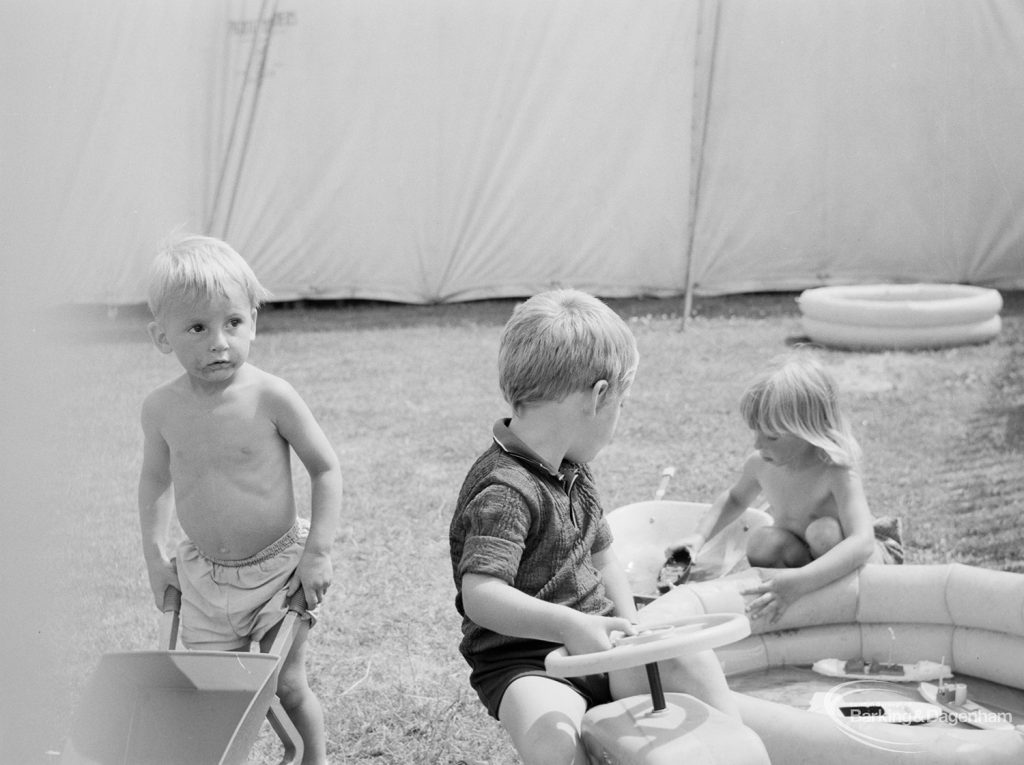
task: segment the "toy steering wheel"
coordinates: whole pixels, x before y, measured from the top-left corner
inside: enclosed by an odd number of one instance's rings
[[[612,649],[587,654],[569,655],[564,646],[549,653],[545,661],[546,670],[555,677],[571,677],[609,672],[644,665],[648,665],[684,654],[724,645],[742,639],[751,633],[748,619],[741,613],[718,613],[689,616],[650,625],[639,625],[637,635],[625,635],[614,640]]]

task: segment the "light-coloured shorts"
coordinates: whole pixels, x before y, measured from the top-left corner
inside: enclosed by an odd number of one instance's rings
[[[288,610],[286,591],[287,582],[295,571],[303,552],[309,528],[308,520],[299,519],[285,535],[254,556],[240,561],[220,561],[205,557],[188,538],[181,542],[177,548],[176,565],[182,596],[180,636],[183,644],[190,649],[221,651],[247,649],[251,641],[259,641],[284,618]]]

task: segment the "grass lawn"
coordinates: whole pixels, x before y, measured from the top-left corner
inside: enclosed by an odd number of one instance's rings
[[[329,753],[336,763],[515,763],[516,758],[497,724],[486,715],[467,682],[467,668],[458,653],[459,630],[448,553],[448,523],[456,491],[470,463],[489,443],[491,422],[507,413],[496,383],[497,340],[513,301],[421,307],[376,304],[275,306],[262,312],[252,362],[290,381],[310,405],[341,457],[346,482],[343,515],[334,553],[335,583],[311,643],[311,676],[327,713]],[[142,309],[128,309],[113,318],[80,310],[53,335],[38,331],[50,357],[39,369],[24,371],[25,407],[10,407],[5,564],[18,579],[5,578],[14,631],[6,639],[3,719],[12,738],[28,740],[41,763],[46,750],[59,751],[82,685],[104,652],[156,647],[157,621],[140,552],[135,496],[140,459],[139,408],[145,393],[180,370],[149,343]],[[874,512],[903,516],[910,563],[957,562],[1023,572],[1024,450],[1024,293],[1008,293],[1001,336],[990,344],[934,351],[880,352],[820,351],[845,389],[845,401],[865,453],[865,484]],[[607,509],[652,496],[664,466],[677,466],[667,497],[706,502],[727,485],[753,441],[737,414],[737,399],[752,372],[800,336],[799,315],[792,294],[697,299],[695,315],[682,330],[681,300],[609,301],[631,323],[641,350],[641,368],[615,442],[593,464]],[[274,762],[278,754],[267,728],[257,747],[258,762]],[[300,505],[308,509],[308,481],[295,463]]]

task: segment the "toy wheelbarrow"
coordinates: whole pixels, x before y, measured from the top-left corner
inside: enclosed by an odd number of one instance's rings
[[[286,615],[268,653],[176,650],[181,592],[169,586],[165,594],[161,624],[161,644],[169,649],[105,654],[85,690],[60,760],[61,765],[224,765],[245,763],[265,716],[284,745],[283,765],[302,760],[303,749],[301,738],[275,696],[280,667],[293,642],[296,623],[306,606],[301,588],[293,595]]]

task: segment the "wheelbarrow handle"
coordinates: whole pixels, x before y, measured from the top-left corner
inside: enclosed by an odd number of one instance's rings
[[[306,602],[302,586],[288,598],[288,611],[282,621],[267,653],[279,656],[284,656],[290,651],[294,638],[296,625],[306,611]]]
[[[170,584],[165,590],[161,609],[162,613],[160,627],[160,643],[161,649],[176,650],[179,627],[179,615],[181,604],[181,591]]]
[[[663,499],[666,493],[669,483],[675,474],[676,470],[675,466],[666,466],[662,472],[661,476],[661,480],[655,494],[655,500],[659,501]]]
[[[288,609],[302,615],[307,609],[307,604],[301,583],[299,587],[288,599]]]
[[[172,585],[169,585],[165,590],[161,610],[164,614],[180,611],[181,605],[181,591]]]

